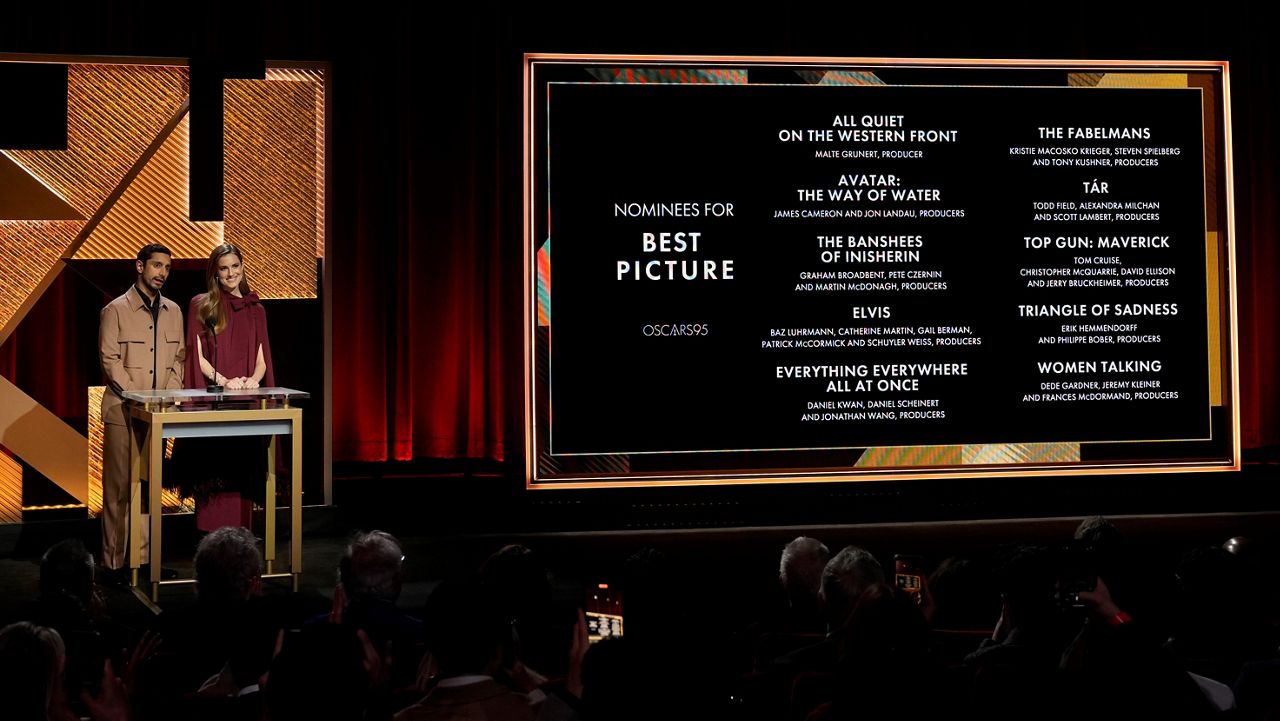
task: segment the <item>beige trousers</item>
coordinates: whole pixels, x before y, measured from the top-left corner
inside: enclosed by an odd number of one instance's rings
[[[102,535],[102,565],[110,569],[120,569],[126,566],[129,535],[130,471],[130,447],[132,443],[129,426],[104,422],[103,477],[103,507],[101,515]],[[144,517],[141,529],[141,563],[149,563],[149,525]]]

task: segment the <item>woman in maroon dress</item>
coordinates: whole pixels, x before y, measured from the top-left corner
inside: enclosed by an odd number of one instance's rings
[[[234,244],[224,243],[212,250],[206,272],[206,292],[192,299],[187,316],[185,384],[189,388],[203,388],[212,384],[221,385],[230,390],[275,386],[265,311],[257,294],[251,291],[243,263],[243,253]],[[185,453],[189,465],[181,484],[184,495],[193,495],[196,500],[197,527],[202,531],[210,531],[225,525],[249,526],[252,508],[250,498],[262,496],[266,470],[265,446],[260,438],[217,439],[215,449],[203,443],[190,444]],[[229,440],[245,447],[230,449],[226,445]],[[196,466],[202,456],[205,463]]]

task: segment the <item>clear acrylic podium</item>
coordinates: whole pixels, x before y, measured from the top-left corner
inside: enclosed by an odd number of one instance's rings
[[[297,590],[302,567],[301,511],[302,479],[302,412],[292,401],[310,398],[308,393],[286,388],[273,387],[210,393],[200,390],[125,391],[120,394],[126,401],[131,419],[129,564],[132,587],[137,591],[141,561],[141,530],[145,515],[150,528],[150,602],[157,602],[161,584],[193,584],[194,578],[161,580],[162,536],[161,519],[162,465],[165,442],[167,438],[268,436],[264,542],[265,578],[291,578],[293,590]],[[276,459],[277,436],[292,434],[290,520],[291,533],[289,571],[275,572],[276,510]],[[149,481],[149,514],[142,514],[141,483],[144,467]]]

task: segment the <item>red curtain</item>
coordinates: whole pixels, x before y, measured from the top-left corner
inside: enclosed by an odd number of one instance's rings
[[[427,63],[364,60],[335,73],[335,87],[351,80],[346,96],[336,92],[335,103],[352,103],[336,115],[338,147],[339,179],[338,234],[330,243],[329,260],[333,279],[334,369],[334,458],[344,460],[379,461],[428,457],[503,459],[507,412],[504,375],[506,353],[519,347],[519,337],[506,334],[504,303],[519,302],[518,274],[510,285],[511,269],[520,262],[520,239],[504,234],[502,218],[511,209],[502,179],[495,64],[474,56],[452,65],[449,73],[432,73]]]
[[[1246,449],[1280,445],[1280,386],[1276,385],[1280,369],[1280,351],[1277,347],[1277,335],[1280,330],[1280,292],[1276,289],[1280,273],[1280,231],[1277,226],[1277,206],[1280,202],[1276,163],[1277,84],[1280,80],[1274,49],[1268,44],[1252,47],[1248,61],[1234,63],[1231,69],[1233,97],[1236,225],[1237,236],[1242,442]]]
[[[93,374],[97,361],[97,315],[94,311],[89,319],[81,317],[83,309],[76,299],[76,291],[65,270],[53,282],[0,349],[0,375],[9,380],[54,414],[65,419],[82,419],[86,417],[87,399],[87,386],[101,384],[100,374]],[[88,354],[92,354],[92,366],[83,361]]]

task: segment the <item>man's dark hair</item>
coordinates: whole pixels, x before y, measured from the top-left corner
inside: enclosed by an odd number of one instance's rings
[[[538,554],[531,549],[519,544],[509,544],[489,556],[482,564],[479,573],[481,581],[501,595],[501,601],[513,617],[518,617],[521,612],[532,606],[549,601],[552,590],[548,571]]]
[[[145,264],[148,262],[152,254],[159,253],[168,255],[172,258],[173,254],[166,246],[156,243],[152,243],[144,246],[140,249],[137,255],[137,260]]]
[[[213,531],[199,542],[194,560],[197,594],[201,601],[217,603],[230,603],[247,598],[255,580],[260,577],[263,569],[263,558],[256,545],[256,540],[250,530],[240,527],[224,526]]]
[[[49,548],[42,557],[40,565],[39,590],[42,597],[49,598],[61,596],[68,596],[87,606],[92,598],[93,590],[94,558],[79,539],[65,539]]]
[[[494,600],[492,592],[475,579],[445,581],[433,591],[427,601],[425,618],[428,646],[439,664],[441,675],[445,677],[485,672],[490,663],[501,656],[504,645],[510,641],[510,627]]]
[[[401,545],[395,537],[385,532],[376,530],[357,534],[346,547],[339,563],[339,577],[349,598],[370,597],[392,602],[398,600],[403,579],[402,566],[404,555]]]
[[[1045,547],[1030,545],[1018,545],[1004,549],[997,562],[996,579],[1002,598],[1016,618],[1012,621],[1027,628],[1043,626],[1053,621],[1058,614],[1058,607],[1056,598],[1060,555]]]
[[[934,614],[932,620],[934,628],[956,630],[970,630],[991,629],[1000,615],[1000,594],[988,563],[976,558],[960,557],[950,557],[941,562],[927,580],[934,604]]]
[[[367,685],[367,675],[362,665],[363,653],[361,643],[353,630],[332,624],[320,624],[295,633],[287,634],[281,653],[272,660],[264,700],[274,721],[325,719],[360,719],[364,717]]]

